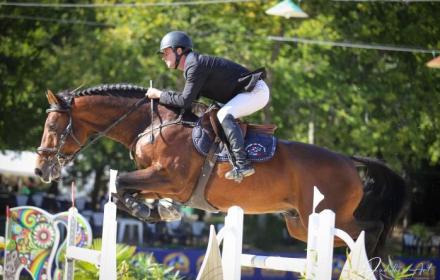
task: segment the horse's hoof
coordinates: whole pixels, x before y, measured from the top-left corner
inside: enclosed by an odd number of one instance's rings
[[[181,215],[180,213],[172,204],[165,200],[160,200],[157,205],[158,212],[161,220],[164,221],[168,222],[181,220]]]

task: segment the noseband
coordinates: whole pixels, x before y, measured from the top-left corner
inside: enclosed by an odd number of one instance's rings
[[[57,105],[56,106],[52,105],[52,107],[46,110],[46,113],[54,112],[67,113],[69,117],[69,121],[68,124],[62,133],[61,132],[60,138],[56,147],[48,148],[50,147],[41,147],[41,146],[37,148],[37,153],[40,154],[43,152],[54,154],[54,157],[57,159],[60,166],[64,166],[67,163],[73,160],[75,157],[84,147],[77,138],[74,134],[73,129],[73,125],[72,118],[70,110]],[[74,153],[70,155],[67,155],[61,151],[66,142],[66,138],[70,136],[80,148]],[[52,159],[52,157],[48,157],[48,159]]]
[[[81,144],[79,140],[75,136],[73,130],[73,125],[70,107],[66,108],[65,106],[53,105],[45,111],[48,113],[52,112],[56,112],[67,113],[69,117],[69,122],[61,135],[57,146],[52,148],[46,147],[37,147],[37,153],[39,154],[42,152],[52,153],[57,159],[59,164],[63,166],[73,160],[76,156],[79,153],[95,143],[102,137],[106,135],[110,130],[124,120],[127,116],[133,112],[144,103],[147,99],[147,97],[143,97],[134,104],[132,106],[129,111],[128,111],[111,124],[102,132],[98,132],[95,138],[84,145]],[[72,138],[79,147],[77,151],[70,155],[64,154],[61,150],[65,144],[66,140],[68,136],[71,136]],[[51,161],[52,157],[46,157]],[[153,103],[153,100],[150,102]]]

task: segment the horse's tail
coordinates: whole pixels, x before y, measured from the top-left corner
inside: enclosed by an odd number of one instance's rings
[[[358,207],[355,212],[355,217],[360,220],[371,221],[379,220],[383,223],[384,227],[376,246],[375,252],[380,253],[384,246],[388,235],[393,228],[398,219],[402,213],[408,197],[408,189],[403,178],[380,161],[375,159],[363,157],[353,156],[352,160],[364,167],[364,172],[363,176],[364,182],[364,195]]]

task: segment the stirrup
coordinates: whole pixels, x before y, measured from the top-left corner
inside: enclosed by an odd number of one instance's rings
[[[255,169],[251,166],[247,167],[249,168],[245,168],[239,169],[239,172],[244,176],[242,177],[247,177],[253,175],[255,173]]]
[[[247,177],[252,175],[255,173],[255,169],[252,167],[242,169],[235,167],[234,168],[226,173],[225,176],[226,179],[233,180],[239,183],[243,180],[244,177]]]
[[[238,183],[240,183],[243,179],[244,178],[242,174],[239,172],[237,167],[235,167],[229,171],[225,173],[225,178],[229,180],[233,180],[237,182]]]

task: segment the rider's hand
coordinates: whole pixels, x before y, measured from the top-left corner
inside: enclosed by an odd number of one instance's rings
[[[160,98],[160,97],[162,93],[162,91],[155,88],[151,88],[153,87],[149,88],[146,94],[147,97],[151,99],[156,99]]]

